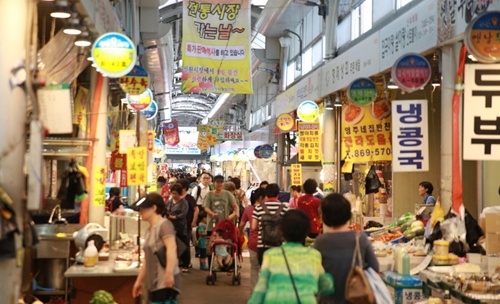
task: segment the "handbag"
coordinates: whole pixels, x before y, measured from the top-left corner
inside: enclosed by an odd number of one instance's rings
[[[288,261],[287,260],[285,252],[283,247],[281,247],[281,248],[285,261],[288,271],[290,278],[292,282],[295,293],[297,299],[297,303],[300,304],[301,304],[300,298],[295,284],[293,276],[292,276]]]
[[[346,285],[345,294],[345,298],[348,303],[355,304],[375,304],[375,299],[373,291],[370,285],[362,267],[363,263],[359,242],[359,232],[356,232],[356,244],[353,256],[352,267],[347,278]]]
[[[379,192],[379,188],[383,186],[382,185],[379,179],[375,169],[375,166],[372,165],[370,168],[368,173],[365,179],[366,181],[366,194],[374,193],[378,193]]]

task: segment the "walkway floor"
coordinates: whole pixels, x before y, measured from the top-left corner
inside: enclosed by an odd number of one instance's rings
[[[227,303],[242,304],[248,301],[250,294],[250,266],[248,252],[243,252],[243,260],[241,272],[241,285],[232,285],[232,277],[222,272],[217,272],[217,282],[213,285],[206,285],[206,278],[209,272],[199,270],[199,259],[192,258],[193,268],[187,273],[182,273],[182,292],[178,298],[180,304],[223,304]]]

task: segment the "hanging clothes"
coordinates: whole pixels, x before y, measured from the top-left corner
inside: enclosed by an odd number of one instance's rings
[[[82,195],[86,193],[86,188],[85,184],[84,177],[75,161],[71,161],[67,170],[63,174],[60,188],[59,189],[57,197],[61,202],[61,209],[75,209],[75,201],[82,198]]]

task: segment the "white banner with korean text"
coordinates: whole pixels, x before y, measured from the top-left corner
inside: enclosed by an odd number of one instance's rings
[[[429,166],[428,128],[428,100],[402,100],[392,102],[392,121],[393,163],[393,172],[408,172],[429,171]]]
[[[463,120],[463,160],[500,160],[500,64],[466,64],[465,69],[465,78]]]

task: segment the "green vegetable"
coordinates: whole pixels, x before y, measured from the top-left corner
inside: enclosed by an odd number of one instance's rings
[[[103,290],[99,290],[99,291],[94,292],[92,300],[91,299],[90,304],[114,304],[115,302],[113,296],[108,292]]]

